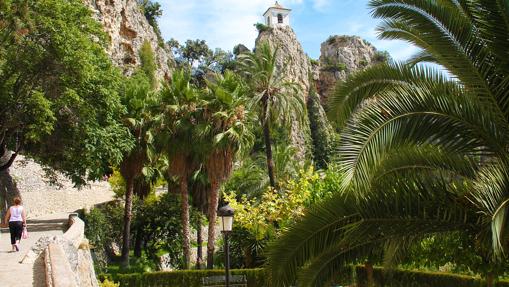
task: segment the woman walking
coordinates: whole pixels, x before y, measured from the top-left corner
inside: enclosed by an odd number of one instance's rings
[[[19,242],[22,235],[23,229],[26,225],[26,214],[22,205],[21,204],[21,199],[18,197],[14,197],[14,205],[10,207],[7,211],[5,218],[5,222],[8,223],[10,234],[12,249],[13,252],[19,251]]]

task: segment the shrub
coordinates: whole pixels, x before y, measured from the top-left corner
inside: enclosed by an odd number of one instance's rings
[[[335,72],[346,71],[347,69],[347,67],[345,63],[328,63],[321,69],[326,71]]]
[[[183,287],[202,287],[202,278],[210,276],[220,276],[224,274],[224,270],[182,270],[184,271],[161,272],[125,274],[119,274],[118,279],[121,287],[145,287],[160,286]],[[248,287],[262,287],[267,285],[265,270],[261,269],[240,269],[231,271],[232,275],[245,275],[248,282]]]
[[[118,283],[116,283],[107,279],[106,279],[98,285],[101,287],[118,287],[121,285]]]
[[[271,30],[272,29],[268,26],[262,23],[258,23],[254,24],[254,25],[259,32],[259,33]]]
[[[380,62],[387,62],[391,60],[391,58],[390,54],[386,51],[377,51],[375,55],[375,61]]]
[[[331,45],[335,43],[337,38],[335,37],[337,36],[330,36],[326,41],[328,45]]]
[[[464,275],[435,272],[421,271],[399,270],[393,270],[385,272],[383,268],[375,267],[373,271],[373,275],[376,287],[380,286],[403,287],[432,287],[436,286],[445,287],[478,287],[485,286],[485,282],[479,278]],[[356,266],[355,269],[357,286],[362,287],[367,286],[366,271],[363,266]],[[509,286],[509,281],[500,281],[494,286]]]
[[[320,65],[320,62],[318,60],[314,59],[309,58],[311,59],[309,59],[311,65],[316,66]]]

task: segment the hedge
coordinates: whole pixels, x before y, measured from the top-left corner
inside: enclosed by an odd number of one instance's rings
[[[474,277],[464,275],[436,272],[421,271],[401,270],[384,271],[384,269],[376,266],[373,271],[373,275],[375,283],[375,287],[481,287],[486,285],[485,281]],[[355,268],[357,287],[367,287],[367,275],[364,266],[356,266]],[[500,281],[495,284],[496,287],[509,287],[509,281]]]
[[[116,279],[114,278],[116,282],[119,282],[121,287],[201,287],[203,277],[224,275],[224,270],[184,270],[180,271],[162,272],[157,272],[125,274],[118,274]],[[248,287],[261,287],[266,286],[265,271],[262,269],[240,269],[230,271],[234,275],[246,275]]]

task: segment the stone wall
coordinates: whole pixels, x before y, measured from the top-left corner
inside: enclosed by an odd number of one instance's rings
[[[84,235],[85,223],[74,214],[71,214],[69,222],[70,227],[63,236],[51,238],[45,237],[41,238],[36,246],[40,249],[44,248],[44,259],[46,270],[46,280],[47,286],[98,287],[98,284],[88,243]],[[32,248],[32,252],[36,255],[36,251]]]

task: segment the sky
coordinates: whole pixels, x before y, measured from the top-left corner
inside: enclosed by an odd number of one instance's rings
[[[258,33],[253,24],[259,22],[263,23],[262,15],[266,9],[274,4],[275,0],[159,0],[163,10],[163,16],[158,20],[163,36],[167,40],[174,38],[182,43],[189,39],[204,39],[211,49],[218,48],[230,51],[239,43],[243,44],[249,48],[253,48]],[[291,18],[291,25],[295,32],[306,53],[312,58],[317,59],[320,54],[320,46],[330,35],[357,35],[369,41],[379,50],[388,51],[395,60],[405,60],[419,50],[415,47],[402,41],[377,40],[376,28],[380,20],[372,18],[368,6],[368,0],[279,0],[284,7],[292,9]]]

